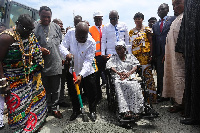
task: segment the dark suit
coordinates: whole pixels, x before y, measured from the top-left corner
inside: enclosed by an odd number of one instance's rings
[[[157,76],[157,94],[159,94],[161,95],[163,87],[163,83],[164,67],[164,63],[162,61],[165,53],[165,49],[166,39],[168,33],[170,29],[171,24],[174,20],[177,17],[171,16],[167,16],[161,33],[160,30],[160,24],[158,24],[162,21],[159,21],[153,25],[152,30],[153,28],[153,39],[152,37],[153,45],[153,56],[156,62]]]

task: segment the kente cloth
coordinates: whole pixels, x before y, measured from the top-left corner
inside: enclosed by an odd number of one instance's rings
[[[46,118],[47,111],[46,100],[46,93],[41,80],[41,70],[43,66],[43,62],[41,48],[36,39],[33,33],[30,34],[28,39],[24,40],[21,39],[19,34],[14,30],[14,32],[6,31],[2,34],[9,34],[14,38],[15,42],[10,46],[8,51],[3,61],[3,68],[4,74],[9,84],[11,89],[11,93],[6,96],[6,102],[8,110],[8,123],[11,128],[16,132],[25,133],[34,132],[42,125]]]
[[[175,44],[177,43],[177,39],[178,37],[181,24],[183,16],[183,14],[180,14],[172,23],[166,39],[165,52],[164,74],[163,83],[163,89],[162,96],[165,97],[171,97],[175,99],[175,100],[178,104],[182,104],[182,100],[185,86],[185,61],[182,53],[175,52]]]
[[[200,88],[200,80],[199,82],[200,76],[200,53],[199,55],[200,47],[200,13],[199,15],[200,9],[200,1],[198,0],[185,0],[184,7],[184,13],[183,20],[179,34],[179,38],[175,48],[177,53],[178,52],[182,53],[184,54],[185,62],[185,86],[184,95],[185,113],[186,117],[188,117],[196,120],[200,120],[200,91],[199,86]]]
[[[132,44],[132,52],[134,56],[138,59],[141,65],[145,65],[149,63],[148,62],[150,54],[150,44],[147,36],[148,34],[152,34],[152,29],[147,26],[144,26],[144,24],[139,32],[136,28],[133,28],[133,29],[129,31],[130,41],[131,46]]]
[[[120,75],[114,74],[112,72],[112,77],[115,78],[114,83],[118,101],[119,108],[119,112],[121,113],[129,111],[133,111],[135,113],[140,113],[142,110],[143,112],[143,101],[144,99],[142,93],[141,87],[138,81],[131,81],[127,79],[126,79],[122,81],[119,76]],[[127,53],[126,58],[123,62],[118,55],[113,55],[108,61],[106,65],[106,67],[107,69],[114,68],[119,72],[127,72],[131,70],[132,70],[132,68],[140,64],[139,63],[139,62],[134,55],[128,54]]]

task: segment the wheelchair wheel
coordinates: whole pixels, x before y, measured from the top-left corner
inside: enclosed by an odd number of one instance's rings
[[[108,105],[108,110],[115,113],[116,107],[117,107],[116,104],[116,95],[115,90],[114,81],[111,77],[110,72],[110,70],[107,70],[106,73],[107,79],[106,90]]]

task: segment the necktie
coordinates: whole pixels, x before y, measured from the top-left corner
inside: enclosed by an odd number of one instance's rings
[[[160,32],[162,32],[163,28],[163,25],[164,19],[161,20],[160,28]]]
[[[117,24],[115,27],[116,34],[117,42],[119,41],[119,33],[117,28]]]
[[[101,26],[97,27],[99,28],[100,34],[100,38],[101,40],[102,36]]]

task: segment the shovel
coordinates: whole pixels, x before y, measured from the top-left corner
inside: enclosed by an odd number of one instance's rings
[[[79,85],[76,83],[75,86],[75,88],[77,92],[77,94],[79,101],[81,109],[83,120],[85,122],[89,122],[88,118],[85,112],[85,110],[83,106],[82,99],[80,93]],[[72,70],[72,74],[75,81],[76,81],[77,77],[76,78],[76,74],[74,70],[74,58],[72,55],[72,66],[71,64]]]

